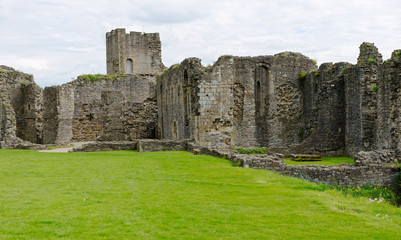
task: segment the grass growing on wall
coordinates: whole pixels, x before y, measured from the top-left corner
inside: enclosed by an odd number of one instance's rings
[[[110,75],[100,74],[85,74],[83,75],[78,76],[78,79],[81,79],[87,82],[94,82],[104,80],[111,80],[115,81],[116,80],[120,77],[127,76],[123,74]]]
[[[234,148],[232,149],[236,151],[240,154],[265,154],[267,153],[267,149],[265,148],[247,148],[237,147],[239,148]]]
[[[343,157],[339,156],[341,157],[322,157],[322,161],[292,161],[291,158],[287,158],[285,159],[285,163],[288,165],[305,165],[309,164],[322,165],[330,165],[349,164],[354,164],[354,159],[350,157]]]
[[[41,153],[25,150],[0,150],[0,239],[267,239],[401,239],[401,210],[383,202],[371,201],[365,197],[355,198],[323,185],[318,185],[298,179],[286,177],[272,172],[234,167],[226,160],[208,156],[192,155],[186,152],[169,152],[143,153],[127,151],[86,153]]]

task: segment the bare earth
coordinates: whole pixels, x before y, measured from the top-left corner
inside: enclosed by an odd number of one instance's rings
[[[75,142],[70,144],[73,145],[70,147],[56,148],[49,150],[38,150],[38,152],[46,152],[59,153],[63,153],[72,152],[73,148],[75,148],[83,146],[85,144],[92,143],[90,142]]]

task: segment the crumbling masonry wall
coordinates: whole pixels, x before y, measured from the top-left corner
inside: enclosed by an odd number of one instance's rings
[[[42,101],[41,97],[42,93],[42,89],[34,83],[32,75],[26,74],[9,67],[4,66],[0,66],[0,148],[14,148],[18,146],[25,146],[32,145],[28,142],[41,143],[42,139]]]
[[[204,145],[218,147],[241,146],[248,147],[252,146],[281,145],[298,142],[298,122],[302,115],[301,93],[298,80],[299,71],[308,71],[316,68],[315,63],[310,59],[298,53],[285,53],[274,56],[252,57],[238,57],[226,56],[220,57],[214,65],[206,68],[201,65],[199,59],[188,59],[164,72],[158,79],[157,87],[160,134],[161,138],[180,139],[191,138]]]
[[[68,144],[71,140],[73,135],[72,128],[72,124],[74,109],[74,87],[70,84],[66,84],[61,86],[46,87],[44,91],[44,111],[43,116],[44,120],[43,139],[43,143],[48,144],[61,144],[59,145]]]
[[[131,32],[127,34],[125,29],[119,28],[106,33],[107,68],[107,74],[111,75],[120,74],[150,74],[154,75],[162,71],[164,68],[161,58],[161,43],[159,33],[151,33]]]
[[[64,144],[69,142],[94,141],[98,140],[109,141],[120,141],[144,138],[155,138],[156,133],[157,115],[155,96],[154,76],[136,75],[122,75],[114,78],[106,76],[99,76],[95,81],[89,81],[84,77],[80,77],[76,80],[60,86],[56,86],[45,88],[44,95],[45,108],[44,113],[45,125],[44,132],[44,143],[51,143]]]

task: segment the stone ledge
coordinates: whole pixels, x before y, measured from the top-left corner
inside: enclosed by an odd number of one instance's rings
[[[104,151],[125,150],[136,150],[137,148],[137,141],[131,141],[111,142],[103,142],[97,141],[99,142],[94,142],[82,145],[81,147],[73,148],[74,153],[75,152],[91,152]]]

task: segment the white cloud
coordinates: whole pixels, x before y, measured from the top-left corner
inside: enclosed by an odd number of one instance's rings
[[[105,33],[117,27],[126,27],[128,31],[161,32],[163,61],[167,67],[188,57],[198,57],[203,59],[205,65],[214,61],[222,54],[245,55],[269,55],[288,50],[300,52],[312,58],[317,59],[319,63],[330,61],[334,62],[343,61],[355,62],[359,51],[358,47],[363,41],[375,42],[386,59],[389,57],[393,49],[400,48],[401,34],[398,29],[401,21],[401,7],[398,0],[348,1],[344,0],[330,1],[304,0],[223,0],[219,1],[169,0],[146,1],[140,0],[90,0],[86,1],[74,0],[41,0],[28,1],[0,0],[0,27],[2,34],[0,41],[0,64],[9,65],[29,73],[33,73],[37,82],[42,86],[64,83],[79,75],[86,73],[105,73]]]

